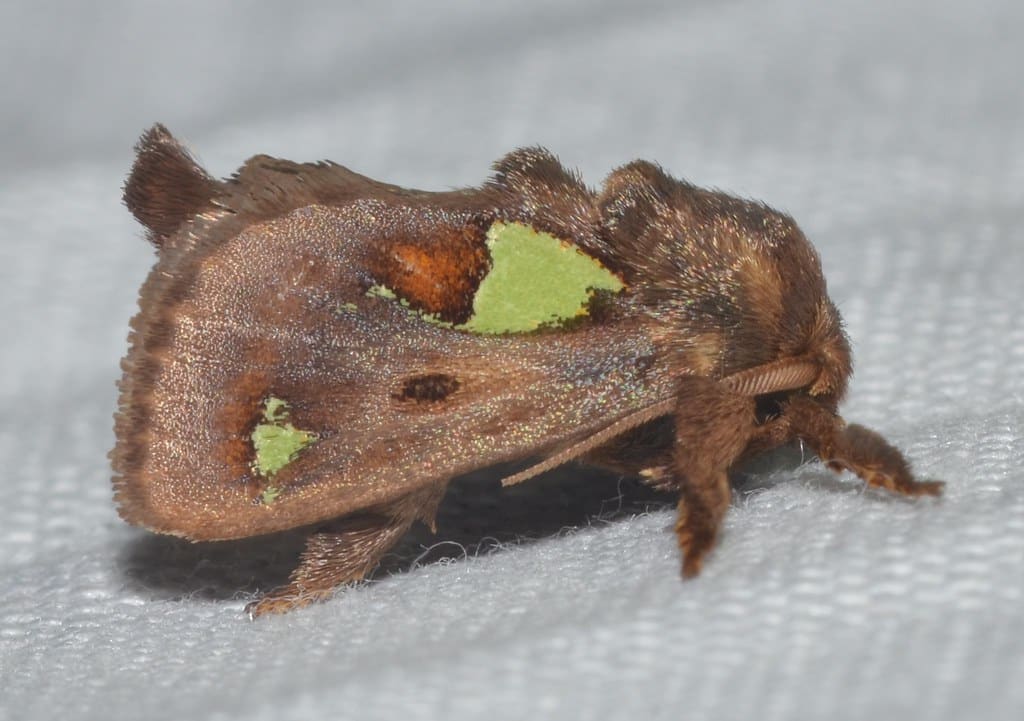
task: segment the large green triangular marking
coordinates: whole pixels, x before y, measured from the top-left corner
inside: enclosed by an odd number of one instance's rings
[[[594,259],[571,244],[523,224],[496,222],[488,229],[487,242],[492,260],[492,268],[482,281],[474,298],[473,315],[462,327],[471,332],[485,334],[515,333],[534,330],[543,325],[554,325],[586,314],[588,302],[594,290],[622,291],[623,282]]]

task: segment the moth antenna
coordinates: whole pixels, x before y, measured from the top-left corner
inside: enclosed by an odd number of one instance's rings
[[[148,238],[157,248],[161,248],[165,240],[193,217],[214,207],[214,199],[223,193],[223,185],[208,174],[178,140],[161,124],[157,123],[143,134],[135,147],[136,158],[123,190],[123,201],[134,216],[148,231]]]
[[[577,458],[603,445],[612,439],[638,426],[671,413],[675,405],[675,400],[665,400],[648,406],[617,421],[606,428],[580,441],[562,449],[540,462],[531,466],[524,470],[504,478],[501,482],[503,487],[514,485],[553,469]]]
[[[721,383],[739,395],[754,396],[788,390],[794,390],[808,386],[818,378],[820,371],[818,363],[807,358],[797,357],[784,359],[734,373],[722,379]]]
[[[814,381],[819,373],[818,364],[811,360],[797,357],[785,359],[735,373],[722,379],[722,383],[739,395],[752,396],[805,387]],[[665,400],[649,406],[621,419],[599,432],[581,441],[559,450],[542,461],[501,480],[503,487],[514,485],[546,472],[586,454],[631,429],[672,412],[674,407],[674,400]]]

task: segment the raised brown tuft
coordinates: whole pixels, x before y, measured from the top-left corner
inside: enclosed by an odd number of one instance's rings
[[[148,229],[150,241],[159,248],[167,237],[173,234],[187,221],[199,214],[214,207],[213,201],[223,190],[222,184],[211,177],[206,172],[164,126],[158,123],[144,133],[135,147],[137,155],[130,174],[124,186],[123,201],[138,221]]]

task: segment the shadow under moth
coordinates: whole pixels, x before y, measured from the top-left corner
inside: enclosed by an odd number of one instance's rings
[[[941,483],[916,481],[899,451],[870,429],[845,423],[836,412],[851,373],[850,349],[814,250],[791,218],[764,205],[677,181],[647,161],[618,167],[595,192],[543,148],[518,149],[495,163],[493,176],[478,188],[429,193],[378,182],[331,162],[299,164],[258,154],[227,180],[212,179],[165,128],[157,124],[143,135],[123,194],[126,205],[147,230],[159,258],[140,291],[140,311],[132,321],[115,423],[114,488],[120,515],[131,524],[197,541],[233,539],[310,526],[307,545],[288,583],[248,605],[251,616],[288,611],[329,595],[338,585],[362,579],[417,519],[431,526],[449,478],[502,462],[531,459],[534,464],[503,481],[513,484],[569,461],[580,460],[638,476],[679,496],[676,530],[684,577],[699,573],[730,503],[729,469],[750,454],[800,440],[833,469],[853,471],[868,484],[909,496],[939,494]]]

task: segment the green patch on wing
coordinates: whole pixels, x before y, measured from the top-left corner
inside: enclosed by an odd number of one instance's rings
[[[572,244],[521,223],[494,222],[489,229],[486,240],[493,266],[482,280],[473,299],[473,314],[464,324],[453,326],[428,313],[418,313],[425,321],[479,334],[503,334],[534,331],[542,326],[555,326],[587,314],[589,301],[597,289],[618,293],[625,287],[621,280],[597,261]],[[397,300],[408,309],[409,304],[390,289],[376,284],[367,294]]]
[[[533,330],[543,325],[557,324],[587,314],[587,305],[594,291],[600,289],[617,292],[623,289],[622,281],[595,260],[571,244],[523,224],[494,222],[488,230],[487,241],[493,264],[492,268],[482,281],[474,298],[473,314],[463,328],[472,332],[486,334],[514,333]]]
[[[257,425],[251,434],[251,438],[255,451],[254,470],[264,477],[270,478],[291,462],[301,450],[318,439],[315,433],[298,429],[288,421],[288,404],[280,398],[270,397],[264,403],[263,422]],[[261,498],[265,503],[270,503],[280,494],[280,490],[272,486],[263,491]]]
[[[366,295],[370,296],[383,298],[397,301],[400,305],[411,313],[415,313],[425,321],[433,324],[445,327],[455,327],[453,324],[443,320],[433,314],[413,309],[406,299],[398,297],[396,293],[391,289],[385,286],[379,284],[375,284],[366,291]]]
[[[366,295],[371,296],[394,300],[398,299],[394,291],[387,287],[376,283],[367,290]],[[409,307],[408,303],[403,299],[399,299],[403,306]]]
[[[281,494],[281,489],[275,486],[267,486],[260,495],[260,502],[265,505],[269,505]]]

